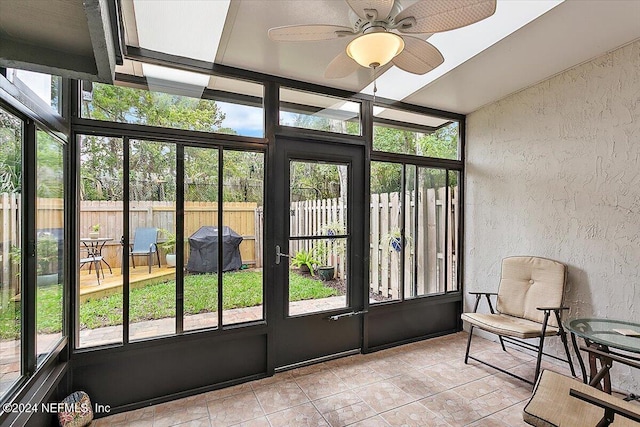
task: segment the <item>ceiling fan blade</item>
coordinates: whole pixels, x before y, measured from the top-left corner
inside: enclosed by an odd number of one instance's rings
[[[432,70],[443,63],[444,59],[442,54],[436,47],[424,40],[413,37],[404,36],[405,47],[403,51],[392,60],[392,63],[403,70],[415,74],[424,74]]]
[[[397,27],[397,30],[405,33],[433,33],[446,31],[466,26],[487,18],[495,13],[496,7],[496,0],[421,0],[399,13],[394,20],[396,24],[400,24],[403,19],[408,20]]]
[[[328,79],[336,79],[346,77],[356,71],[360,66],[357,62],[356,62],[343,51],[331,61],[325,70],[324,77]]]
[[[350,7],[359,17],[368,21],[375,20],[385,20],[389,15],[394,4],[394,0],[345,0]]]
[[[274,41],[296,42],[303,41],[313,41],[337,39],[337,38],[353,36],[355,35],[352,28],[342,26],[319,24],[313,25],[297,25],[278,27],[269,29],[268,34],[269,38]]]

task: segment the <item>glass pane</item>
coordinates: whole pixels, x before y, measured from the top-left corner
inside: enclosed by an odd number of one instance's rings
[[[146,77],[149,90],[95,83],[91,85],[91,91],[82,91],[82,117],[100,120],[208,132],[257,137],[264,137],[262,94],[264,88],[259,84],[230,79],[220,78],[211,79],[208,75],[188,73],[185,82],[166,80],[174,78],[181,79],[183,72],[162,67],[154,66],[154,72],[167,75],[159,78]],[[186,81],[193,77],[201,82],[194,85]],[[145,63],[145,71],[150,67]]]
[[[403,170],[402,164],[382,162],[371,162],[371,179],[370,183],[371,199],[370,224],[370,261],[370,298],[372,303],[400,299],[401,280],[400,269],[400,252],[402,248],[401,240],[400,195],[402,190]]]
[[[60,141],[43,131],[38,130],[36,160],[37,180],[36,219],[37,234],[36,242],[37,279],[36,294],[36,346],[39,363],[47,355],[58,342],[62,336],[63,319],[64,229],[64,180],[63,145]]]
[[[30,92],[50,106],[53,111],[59,114],[61,113],[62,103],[61,94],[62,96],[62,77],[16,69],[7,69],[7,79],[16,85],[22,92]]]
[[[3,225],[0,229],[1,258],[0,287],[0,401],[7,391],[21,375],[21,291],[21,260],[22,252],[20,218],[19,214],[22,210],[21,195],[21,169],[23,134],[21,120],[0,109],[0,184],[2,188],[0,192],[2,207],[0,215]]]
[[[80,333],[78,347],[87,347],[122,342],[123,304],[122,250],[121,239],[123,235],[123,140],[119,138],[81,135],[80,140],[80,215],[79,222],[80,250],[78,267],[79,271],[79,315]]]
[[[346,230],[347,218],[347,204],[348,165],[313,162],[292,161],[290,167],[290,199],[291,203],[290,216],[290,236],[294,237],[301,236],[339,234]]]
[[[417,239],[416,243],[417,281],[417,291],[415,296],[445,292],[445,239],[446,233],[445,226],[447,179],[445,170],[420,167],[418,171],[418,183],[417,194],[418,204]]]
[[[416,278],[416,256],[415,248],[417,233],[417,225],[416,180],[416,165],[405,165],[405,192],[404,219],[404,243],[403,247],[404,261],[404,294],[405,298],[409,298],[418,294]]]
[[[348,271],[347,261],[348,257],[347,217],[348,165],[297,161],[291,161],[290,166],[290,233],[289,250],[291,267],[289,277],[289,315],[297,315],[343,307],[347,307]],[[298,238],[306,236],[319,236],[327,238],[313,239]]]
[[[263,288],[262,257],[263,203],[264,157],[263,153],[243,152],[224,150],[223,223],[223,280],[223,324],[230,324],[263,319]]]
[[[289,89],[280,88],[280,125],[353,135],[360,135],[360,103],[345,100],[318,94]]]
[[[168,267],[165,260],[161,260],[159,244],[161,230],[175,230],[176,170],[176,152],[174,144],[148,141],[132,140],[130,144],[130,170],[129,174],[130,196],[130,246],[128,250],[130,257],[129,275],[130,279],[130,339],[135,340],[175,333],[175,317],[176,297],[175,268]]]
[[[347,283],[348,271],[346,251],[347,247],[347,238],[330,238],[326,239],[320,239],[290,240],[291,248],[297,247],[298,249],[290,249],[290,263],[288,293],[289,297],[289,315],[294,316],[347,307]]]
[[[460,178],[460,173],[456,171],[449,171],[449,206],[447,212],[449,213],[448,226],[448,247],[447,260],[448,266],[447,291],[457,291],[459,288],[459,269],[460,267],[458,257],[460,240],[459,239],[459,225],[460,217],[459,194],[459,189],[458,185]]]
[[[447,119],[402,111],[388,108],[374,107],[374,130],[373,149],[377,151],[450,159],[459,159],[458,134],[458,122]]]
[[[218,277],[213,263],[217,261],[217,237],[214,243],[213,230],[217,231],[218,217],[218,149],[184,147],[185,180],[184,255],[186,269],[184,281],[184,330],[218,327]]]

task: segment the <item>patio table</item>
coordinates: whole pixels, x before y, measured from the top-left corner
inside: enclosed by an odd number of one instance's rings
[[[103,237],[101,238],[81,238],[80,241],[87,250],[89,257],[100,257],[100,261],[105,264],[109,269],[111,275],[112,273],[112,268],[102,255],[102,251],[106,243],[115,239],[108,237]]]
[[[640,354],[640,323],[602,318],[582,318],[570,319],[564,323],[564,327],[571,333],[572,343],[579,360],[584,383],[588,383],[585,366],[576,341],[576,336],[581,337],[585,342],[585,346],[579,348],[589,353],[589,384],[611,394],[610,370],[614,360],[629,366],[640,369],[640,358],[635,354]],[[637,397],[630,395],[631,400]],[[596,367],[599,361],[600,368]]]

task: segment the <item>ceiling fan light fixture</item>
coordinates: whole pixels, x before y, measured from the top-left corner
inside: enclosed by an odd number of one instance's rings
[[[360,36],[349,43],[346,49],[346,53],[359,64],[364,67],[379,67],[384,65],[391,61],[394,57],[401,53],[404,48],[404,42],[402,38],[394,33],[386,32],[373,32]]]

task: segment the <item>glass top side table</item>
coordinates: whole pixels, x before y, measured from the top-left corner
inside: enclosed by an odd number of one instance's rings
[[[586,369],[576,341],[576,336],[583,338],[586,345],[583,349],[589,353],[590,376],[589,383],[593,386],[601,388],[606,392],[611,393],[610,375],[609,371],[612,365],[613,360],[626,364],[633,367],[640,368],[640,359],[628,353],[640,353],[640,323],[626,321],[591,317],[593,318],[580,318],[570,319],[564,322],[565,328],[570,332],[574,349],[578,357],[583,377],[583,381],[587,383]],[[619,353],[611,349],[619,350],[627,353]],[[600,363],[600,368],[597,368],[596,361]],[[603,385],[599,386],[602,380]]]

